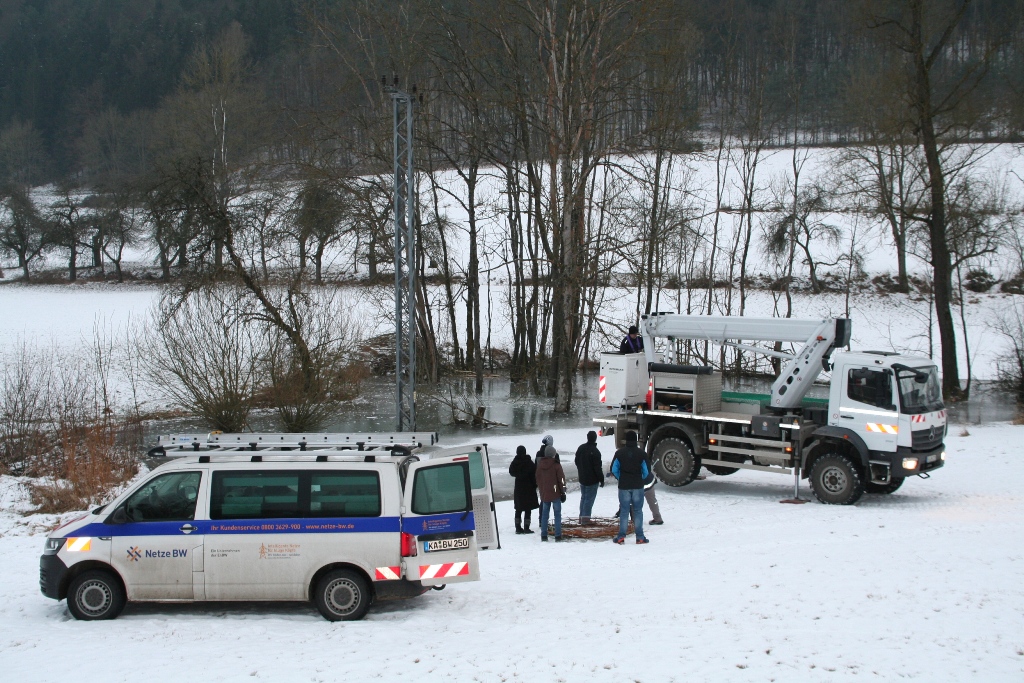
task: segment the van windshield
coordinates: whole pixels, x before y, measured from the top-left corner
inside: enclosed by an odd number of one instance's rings
[[[944,407],[942,400],[942,394],[936,367],[915,368],[914,372],[904,369],[898,370],[897,374],[902,413],[907,414],[918,414],[940,410]],[[920,383],[919,379],[923,375],[927,377],[926,381]]]

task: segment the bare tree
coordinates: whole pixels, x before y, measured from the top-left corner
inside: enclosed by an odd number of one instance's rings
[[[0,190],[0,253],[14,254],[18,259],[18,265],[22,269],[23,279],[27,282],[31,279],[30,264],[41,255],[48,246],[49,225],[38,209],[28,190],[21,186],[11,186],[4,192]]]
[[[139,358],[148,380],[158,392],[167,396],[176,405],[205,419],[212,428],[230,432],[242,431],[246,426],[258,393],[263,387],[262,361],[267,355],[266,337],[257,326],[247,324],[242,293],[233,288],[205,288],[190,293],[184,298],[165,296],[152,314],[151,328],[139,330],[137,342],[148,350]]]
[[[869,24],[897,54],[902,54],[906,68],[904,95],[910,104],[911,122],[917,134],[925,160],[929,198],[928,214],[922,220],[928,231],[936,317],[940,336],[943,391],[948,400],[956,400],[963,397],[957,358],[957,342],[952,312],[953,276],[955,269],[950,245],[947,184],[949,172],[944,163],[941,147],[964,137],[980,118],[980,112],[974,109],[972,97],[985,78],[995,45],[983,47],[981,51],[962,52],[953,48],[972,0],[902,0],[898,2],[872,4],[869,8]]]

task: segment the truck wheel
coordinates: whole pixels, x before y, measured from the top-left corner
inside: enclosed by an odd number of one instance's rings
[[[904,482],[905,478],[892,477],[888,483],[884,484],[867,482],[865,485],[865,492],[875,494],[890,494],[899,489]]]
[[[849,505],[857,502],[864,492],[864,485],[859,470],[847,456],[839,453],[829,453],[816,459],[812,466],[810,476],[810,486],[816,498],[821,502],[826,504]]]
[[[358,574],[350,570],[340,569],[329,572],[321,578],[317,585],[314,600],[319,611],[328,621],[353,621],[362,619],[368,610],[371,602],[370,590],[365,580]]]
[[[124,608],[126,601],[124,589],[116,576],[106,570],[89,570],[81,573],[71,581],[67,596],[68,608],[73,617],[79,620],[104,620],[116,618]]]
[[[675,487],[684,486],[692,481],[700,467],[700,463],[695,458],[689,446],[682,440],[675,438],[665,438],[658,442],[653,451],[654,472],[658,479],[669,486]]]

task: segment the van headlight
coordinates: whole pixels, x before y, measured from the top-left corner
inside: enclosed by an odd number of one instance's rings
[[[904,458],[902,461],[902,465],[903,469],[908,470],[912,470],[917,469],[919,462],[917,458]]]
[[[946,452],[944,451],[943,450],[940,454],[940,459],[941,461],[945,461],[946,459]]]
[[[47,538],[44,547],[44,554],[49,555],[54,555],[62,548],[66,540],[65,538]]]

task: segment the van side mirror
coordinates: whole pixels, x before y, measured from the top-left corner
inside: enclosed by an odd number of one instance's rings
[[[123,507],[120,507],[108,518],[107,523],[116,524],[125,524],[128,520],[126,512]]]

